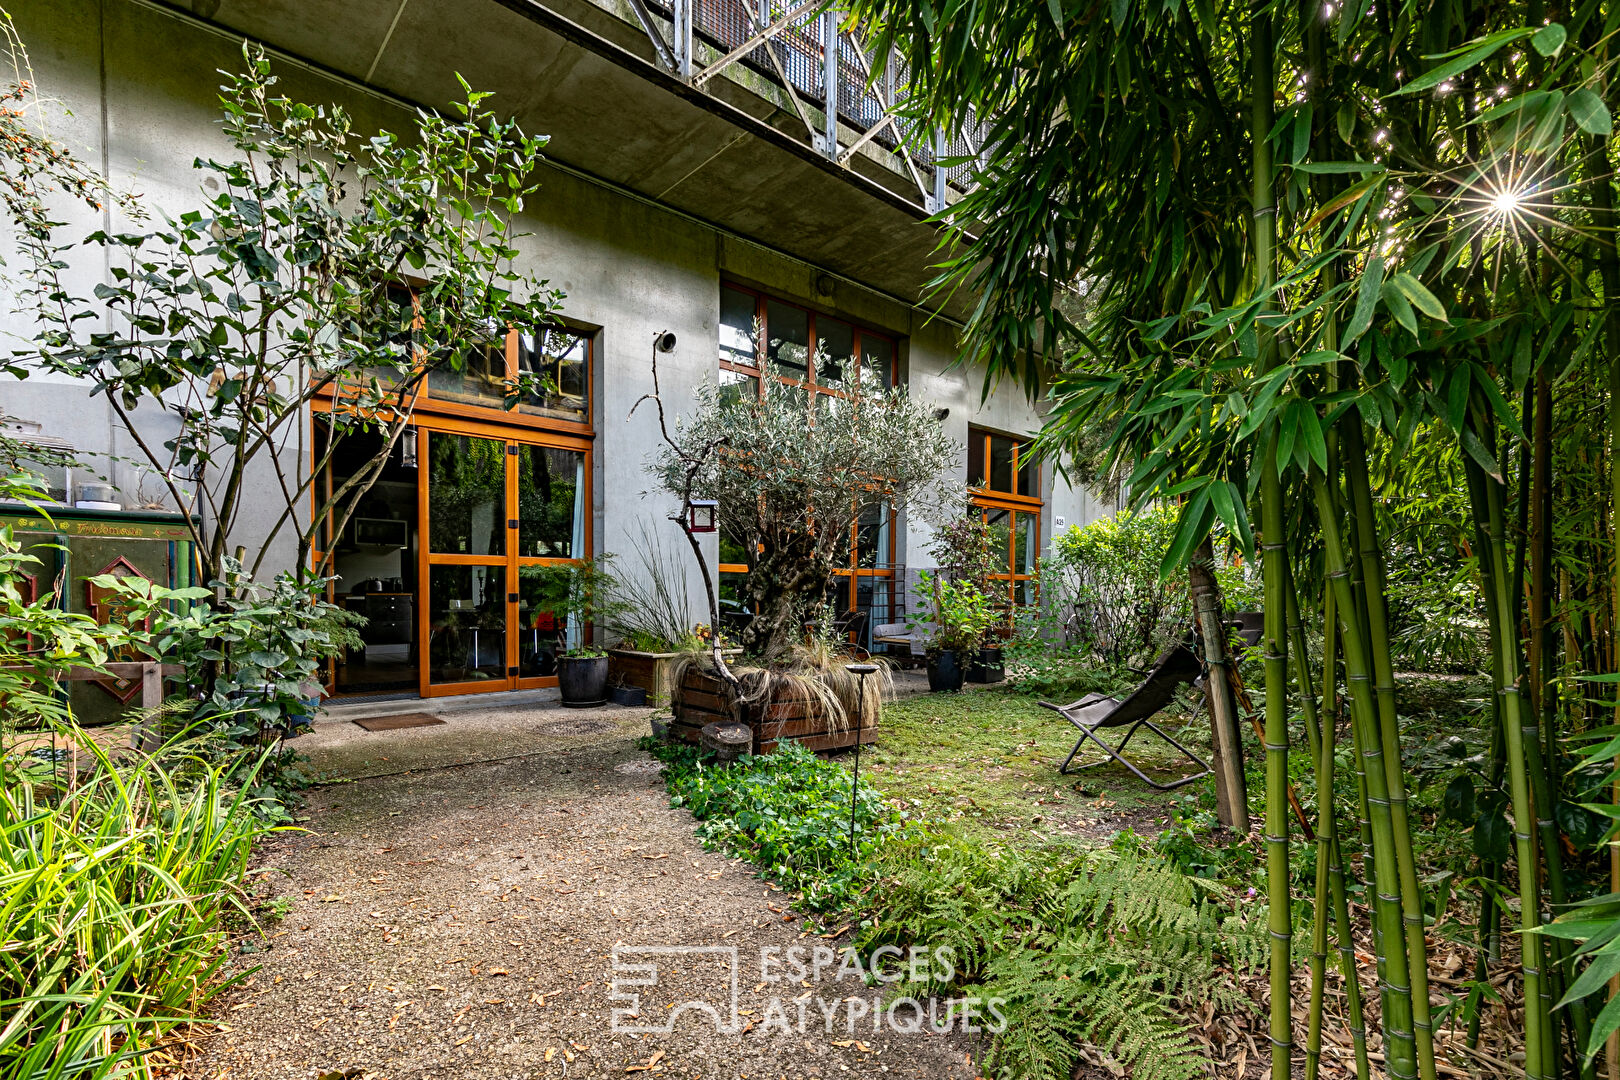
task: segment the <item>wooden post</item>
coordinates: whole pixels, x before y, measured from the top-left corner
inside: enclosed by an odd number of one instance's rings
[[[1196,630],[1202,642],[1207,671],[1205,690],[1208,697],[1212,732],[1213,762],[1216,785],[1217,817],[1221,824],[1241,833],[1247,833],[1250,827],[1235,695],[1227,665],[1226,641],[1218,586],[1213,575],[1213,547],[1207,537],[1196,551],[1189,567],[1189,586],[1194,612]]]
[[[145,715],[135,731],[134,736],[136,748],[144,752],[154,750],[161,742],[161,721],[151,715],[163,702],[162,676],[163,665],[155,662],[144,662],[140,665],[142,682],[141,707]]]

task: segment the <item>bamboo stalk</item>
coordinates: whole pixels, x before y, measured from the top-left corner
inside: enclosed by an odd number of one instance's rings
[[[1403,1080],[1417,1076],[1416,1043],[1412,1027],[1413,1011],[1411,982],[1405,940],[1401,930],[1402,916],[1395,832],[1377,728],[1376,708],[1370,686],[1372,674],[1364,642],[1364,630],[1351,587],[1350,574],[1333,499],[1326,478],[1317,472],[1312,476],[1328,578],[1338,596],[1342,622],[1346,675],[1359,754],[1364,758],[1372,832],[1373,875],[1376,921],[1382,931],[1375,939],[1375,950],[1381,953],[1385,1007],[1383,1013],[1384,1045],[1390,1076]]]
[[[1341,971],[1344,975],[1347,1017],[1355,1051],[1358,1080],[1367,1080],[1369,1073],[1359,984],[1349,919],[1342,858],[1338,841],[1333,783],[1336,747],[1336,724],[1333,712],[1319,718],[1306,663],[1307,653],[1299,609],[1296,585],[1291,567],[1286,567],[1287,615],[1291,648],[1298,659],[1295,680],[1300,689],[1301,707],[1312,743],[1318,802],[1316,907],[1314,911],[1312,981],[1307,1049],[1307,1080],[1315,1080],[1321,1048],[1328,918],[1334,920]],[[1324,689],[1333,686],[1334,644],[1332,594],[1329,590],[1325,607],[1327,614],[1323,656]]]
[[[1485,539],[1480,558],[1490,562],[1491,579],[1486,602],[1497,607],[1496,632],[1493,643],[1500,670],[1497,692],[1500,702],[1513,817],[1522,934],[1526,1075],[1532,1080],[1545,1076],[1544,1058],[1547,1027],[1540,984],[1543,980],[1541,935],[1532,932],[1540,925],[1540,900],[1528,761],[1530,745],[1525,737],[1519,689],[1521,671],[1508,591],[1509,574],[1505,548],[1501,501],[1491,493],[1500,490],[1470,457],[1463,455],[1476,522]]]
[[[1290,1075],[1292,1043],[1291,988],[1291,944],[1292,924],[1289,870],[1288,739],[1287,655],[1284,577],[1287,555],[1282,488],[1276,457],[1276,420],[1270,422],[1261,469],[1261,551],[1264,592],[1264,625],[1266,804],[1265,830],[1270,949],[1270,1032],[1272,1077]],[[1274,335],[1264,324],[1263,314],[1271,308],[1270,294],[1275,280],[1276,206],[1269,134],[1273,125],[1274,47],[1270,7],[1255,5],[1251,18],[1251,122],[1253,251],[1262,318],[1255,322],[1260,339],[1260,366],[1263,371],[1275,366],[1278,351]]]
[[[1385,577],[1381,550],[1378,544],[1360,420],[1351,416],[1344,426],[1346,477],[1355,509],[1356,530],[1368,616],[1368,640],[1372,650],[1379,733],[1383,745],[1385,770],[1396,839],[1403,927],[1411,966],[1414,1030],[1421,1080],[1434,1080],[1433,1034],[1429,1000],[1424,904],[1411,845],[1404,770],[1401,755],[1393,667],[1389,643]]]

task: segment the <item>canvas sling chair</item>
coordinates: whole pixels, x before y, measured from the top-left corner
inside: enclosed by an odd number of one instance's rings
[[[1173,790],[1212,774],[1211,766],[1155,724],[1150,719],[1171,702],[1179,686],[1193,683],[1202,673],[1202,664],[1192,648],[1181,642],[1161,655],[1138,688],[1123,700],[1094,693],[1065,706],[1043,701],[1038,704],[1058,712],[1081,733],[1060,770],[1060,774],[1069,775],[1075,757],[1089,740],[1147,784],[1159,790]],[[1202,771],[1169,783],[1162,783],[1151,778],[1123,754],[1134,734],[1144,726],[1200,767]],[[1123,738],[1111,747],[1098,732],[1127,727]],[[1075,772],[1105,763],[1099,761],[1072,768]]]

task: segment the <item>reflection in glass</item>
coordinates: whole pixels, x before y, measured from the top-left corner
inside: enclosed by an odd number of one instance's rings
[[[1005,492],[1014,492],[1012,471],[1013,445],[1012,440],[1001,437],[992,436],[990,440],[991,459],[989,465],[989,480],[988,487],[993,490]]]
[[[817,353],[826,355],[817,370],[817,382],[821,384],[837,384],[842,382],[843,365],[854,362],[854,326],[826,316],[818,316],[816,321]]]
[[[888,339],[872,334],[863,332],[861,338],[861,348],[863,372],[874,378],[885,388],[894,385],[894,366],[893,345]]]
[[[1034,461],[1034,456],[1029,446],[1019,445],[1018,494],[1037,498],[1040,493],[1039,470]]]
[[[519,675],[524,678],[550,676],[557,673],[556,655],[560,649],[566,647],[566,618],[538,609],[546,596],[556,594],[556,587],[547,588],[545,582],[551,567],[544,565],[526,565],[519,568],[518,650],[519,654]]]
[[[504,441],[433,432],[428,437],[429,476],[428,481],[430,552],[445,554],[501,555],[505,553],[506,515],[505,483],[507,450]]]
[[[870,505],[862,510],[857,525],[857,567],[865,569],[876,568],[885,569],[891,565],[890,552],[891,548],[892,514],[890,507],[882,505]]]
[[[452,683],[506,678],[506,617],[505,568],[494,566],[437,566],[429,568],[429,646],[430,680],[435,683]]]
[[[519,411],[579,422],[587,422],[589,418],[589,339],[584,335],[554,327],[517,335],[518,372],[547,377],[555,383],[555,391],[548,393],[531,393],[518,405]]]
[[[504,408],[507,370],[505,342],[500,340],[470,351],[464,358],[464,368],[459,372],[451,368],[447,360],[442,360],[429,372],[427,381],[431,398],[499,408]]]
[[[719,359],[734,363],[752,366],[757,364],[755,341],[756,300],[753,295],[722,285],[721,294],[719,338]]]
[[[745,546],[739,543],[729,535],[724,529],[717,532],[719,544],[719,557],[718,562],[722,564],[743,565],[749,564],[751,560]]]
[[[1010,531],[1013,512],[1005,509],[988,509],[984,512],[986,522],[989,528],[991,558],[997,573],[1009,573],[1011,564],[1010,553]]]
[[[1013,573],[1018,574],[1032,574],[1037,555],[1036,546],[1037,529],[1034,515],[1027,513],[1016,513],[1014,524],[1013,551]]]
[[[985,437],[977,431],[971,431],[968,443],[968,482],[970,487],[981,488],[986,487],[988,478],[985,466]]]
[[[772,300],[767,300],[768,356],[785,377],[803,378],[808,375],[809,334],[808,313],[801,309]]]
[[[518,446],[518,554],[523,557],[582,558],[585,553],[584,531],[585,523],[585,454],[581,451],[523,444]]]
[[[727,572],[718,574],[718,601],[723,631],[734,638],[745,629],[753,617],[746,606],[747,572]]]
[[[757,401],[759,381],[757,377],[746,375],[726,369],[721,369],[718,374],[719,397],[722,404],[727,406],[739,403],[749,403]]]

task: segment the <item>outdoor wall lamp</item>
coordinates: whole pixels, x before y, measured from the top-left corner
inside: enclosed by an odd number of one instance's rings
[[[663,331],[655,335],[654,343],[657,351],[664,353],[671,353],[676,346],[677,340],[676,335],[669,331]]]
[[[691,499],[687,505],[687,521],[689,531],[693,533],[706,533],[715,532],[717,528],[717,500]]]

